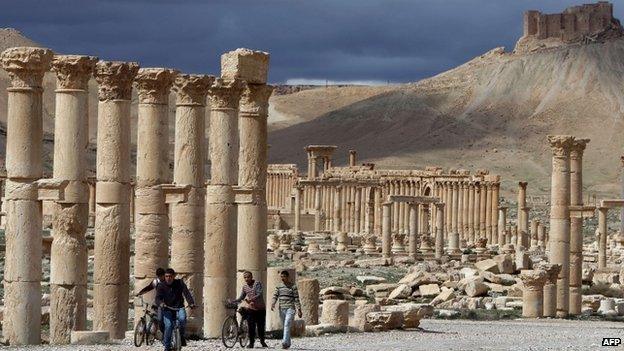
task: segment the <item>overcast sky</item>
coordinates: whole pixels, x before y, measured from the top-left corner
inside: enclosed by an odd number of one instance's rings
[[[16,28],[31,39],[60,53],[90,54],[106,59],[139,61],[142,67],[172,67],[184,72],[218,74],[220,53],[240,47],[246,47],[271,52],[270,81],[274,83],[296,83],[333,81],[370,83],[407,82],[430,76],[460,64],[494,47],[504,46],[510,51],[522,31],[522,13],[530,8],[548,12],[560,12],[567,6],[579,4],[583,1],[553,0],[248,0],[140,0],[99,1],[87,0],[3,0],[0,15],[0,26]],[[620,19],[624,13],[624,2],[615,2],[615,15]]]

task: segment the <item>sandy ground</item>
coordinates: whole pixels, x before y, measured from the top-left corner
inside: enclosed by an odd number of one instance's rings
[[[602,339],[606,337],[624,337],[624,324],[611,322],[556,320],[475,321],[459,320],[424,320],[421,325],[424,330],[386,332],[382,333],[353,333],[311,338],[299,338],[294,340],[292,350],[381,350],[385,351],[404,350],[595,350],[602,349]],[[117,345],[87,346],[66,346],[62,347],[44,346],[24,348],[5,348],[9,350],[83,350],[87,351],[122,350],[162,350],[161,345],[138,348],[131,346],[128,339]],[[185,350],[191,351],[208,350],[225,350],[219,340],[191,342]],[[280,349],[278,340],[268,340],[270,348]],[[612,347],[609,349],[624,349],[624,347]]]

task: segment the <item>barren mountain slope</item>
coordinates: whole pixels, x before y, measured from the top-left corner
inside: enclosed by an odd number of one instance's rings
[[[624,134],[624,98],[622,82],[624,78],[624,39],[600,43],[572,46],[524,55],[508,54],[496,49],[461,66],[432,78],[391,90],[385,88],[377,95],[368,94],[359,100],[350,97],[351,104],[328,112],[314,119],[270,132],[270,162],[295,162],[305,166],[304,145],[325,143],[339,145],[337,160],[345,163],[347,148],[358,149],[360,161],[375,162],[384,167],[402,168],[435,165],[456,168],[486,168],[503,176],[507,190],[513,189],[516,180],[530,181],[530,192],[549,193],[550,155],[546,134],[561,133],[592,138],[585,155],[585,185],[589,193],[616,191],[619,160],[624,142],[620,136]],[[296,105],[300,112],[289,106],[288,113],[294,116],[304,115],[316,107],[303,101]],[[285,96],[274,102],[273,110],[280,111],[285,100],[298,98],[299,93]],[[328,94],[322,88],[306,91],[307,96]]]

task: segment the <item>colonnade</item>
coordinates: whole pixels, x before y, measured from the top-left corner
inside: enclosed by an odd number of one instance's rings
[[[183,74],[167,68],[141,68],[134,62],[99,61],[92,56],[56,55],[44,48],[19,47],[6,50],[0,56],[2,67],[11,75],[11,85],[8,89],[7,174],[5,194],[6,220],[5,313],[3,334],[11,345],[39,344],[41,340],[42,201],[54,201],[51,277],[50,343],[69,344],[71,331],[86,329],[87,271],[88,264],[85,234],[89,222],[90,200],[94,203],[95,223],[93,294],[93,329],[108,331],[113,339],[124,338],[127,329],[130,275],[131,218],[133,198],[131,187],[131,102],[134,83],[139,97],[138,107],[134,284],[136,292],[153,279],[156,268],[171,266],[180,273],[201,308],[190,313],[189,331],[209,337],[217,337],[226,312],[220,298],[235,296],[237,269],[249,269],[263,282],[266,275],[266,197],[268,100],[273,88],[267,85],[268,53],[241,49],[223,54],[221,78]],[[43,179],[42,144],[42,78],[51,67],[57,75],[54,171],[52,179]],[[98,106],[96,184],[93,188],[88,185],[86,153],[88,146],[88,82],[93,77],[98,84]],[[169,158],[169,97],[172,91],[176,93],[174,165],[172,179]],[[205,117],[207,96],[210,101],[210,132],[208,153],[211,160],[211,179],[206,187]],[[202,302],[202,291],[212,297]],[[172,239],[169,243],[169,222],[172,228]],[[136,305],[135,314],[138,318],[140,311]]]

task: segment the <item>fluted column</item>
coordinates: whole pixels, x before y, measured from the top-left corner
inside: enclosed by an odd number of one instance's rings
[[[465,182],[462,182],[462,194],[463,198],[462,205],[462,224],[463,222],[462,229],[463,227],[462,238],[468,242],[469,240],[469,202],[469,184]]]
[[[43,134],[42,97],[42,79],[45,71],[49,69],[53,54],[50,50],[41,48],[19,47],[5,50],[0,56],[2,68],[10,74],[11,82],[8,91],[6,158],[7,177],[5,193],[6,211],[6,226],[5,237],[6,251],[4,273],[4,314],[3,335],[10,345],[24,345],[39,344],[41,340],[41,327],[42,225],[41,204],[38,198],[38,188],[37,181],[43,176],[42,147]]]
[[[169,166],[169,93],[177,72],[173,70],[162,68],[140,68],[135,80],[139,101],[138,107],[136,185],[135,192],[136,220],[135,225],[134,266],[135,288],[136,292],[149,283],[154,277],[156,268],[169,267],[169,223],[168,208],[165,202],[165,195],[162,185],[171,183],[171,176]],[[135,315],[135,323],[141,316]]]
[[[174,168],[173,181],[177,185],[190,187],[187,202],[172,204],[171,266],[184,280],[194,298],[198,308],[190,311],[187,324],[187,333],[195,335],[202,335],[201,331],[203,326],[203,290],[205,211],[205,169],[204,164],[206,159],[205,132],[205,115],[206,95],[214,77],[203,75],[182,74],[175,79],[173,89],[176,93]],[[212,158],[212,166],[219,159]]]
[[[557,280],[557,317],[564,317],[568,315],[569,305],[569,275],[570,231],[570,215],[569,211],[570,197],[570,150],[574,137],[560,135],[548,137],[553,154],[552,163],[551,196],[550,227],[550,242],[549,246],[550,250],[550,262],[554,264],[560,264],[562,267]]]
[[[444,218],[445,203],[435,203],[436,211],[436,224],[435,247],[435,258],[441,258],[443,254],[444,246],[443,228],[444,228]]]
[[[381,235],[381,225],[382,219],[381,206],[382,200],[381,202],[383,188],[379,187],[380,188],[375,188],[374,199],[374,223],[373,227],[374,229],[374,233],[377,235]]]
[[[468,220],[467,218],[468,224],[468,230],[467,241],[470,243],[474,243],[475,241],[474,215],[475,207],[475,185],[471,182],[468,186],[468,214],[467,212]]]
[[[581,314],[582,300],[582,269],[583,255],[582,251],[583,247],[583,219],[575,217],[570,219],[570,299],[569,312],[572,316]],[[582,166],[583,154],[589,139],[575,139],[570,154],[570,204],[573,206],[583,206],[583,196],[582,191],[583,187]]]
[[[408,252],[410,256],[416,259],[417,253],[418,231],[418,205],[415,203],[409,203],[409,245]],[[443,228],[439,228],[440,230]]]
[[[455,182],[451,184],[452,188],[452,193],[451,216],[451,234],[459,234],[458,227],[458,220],[459,190],[459,183]],[[449,234],[449,242],[451,236]]]
[[[485,185],[486,198],[485,219],[485,231],[488,245],[491,245],[493,243],[492,236],[492,210],[493,206],[492,197],[492,183],[488,182]]]
[[[486,222],[487,200],[487,192],[485,182],[480,182],[479,189],[480,187],[479,214],[480,238],[486,238]]]
[[[507,211],[507,207],[499,206],[498,228],[498,240],[499,248],[503,249],[502,248],[506,243],[506,233]]]
[[[316,185],[314,189],[314,206],[315,210],[314,221],[314,231],[317,232],[321,231],[321,195],[322,188],[320,185]]]
[[[128,309],[130,262],[130,198],[131,194],[130,173],[130,130],[132,83],[138,69],[137,63],[101,61],[97,63],[95,77],[99,85],[98,99],[97,154],[96,162],[97,166],[94,275],[94,308],[93,326],[94,330],[108,330],[112,338],[124,338],[128,322]]]
[[[89,140],[88,131],[88,82],[94,70],[97,58],[89,56],[55,56],[52,65],[57,77],[55,124],[54,164],[54,179],[68,181],[67,192],[62,201],[57,201],[54,208],[55,215],[53,225],[54,238],[51,249],[50,285],[50,344],[69,344],[72,330],[85,330],[87,321],[87,269],[88,265],[86,240],[85,236],[89,219],[89,186],[87,182],[87,152]]]
[[[607,247],[607,239],[608,233],[607,220],[608,208],[602,207],[598,207],[598,228],[599,232],[598,243],[598,269],[605,269],[607,265],[607,257],[606,253]]]
[[[360,233],[361,217],[361,203],[362,201],[361,196],[362,188],[358,187],[355,187],[354,212],[354,232],[356,233]]]

